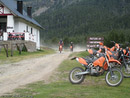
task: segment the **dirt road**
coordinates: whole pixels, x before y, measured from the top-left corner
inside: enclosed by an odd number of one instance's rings
[[[58,66],[62,61],[68,57],[70,53],[69,52],[65,52],[63,53],[58,53],[50,55],[45,56],[38,58],[28,59],[17,63],[2,65],[0,67],[0,96],[6,93],[12,92],[15,89],[20,87],[21,86],[38,81],[44,80],[46,81],[50,76],[53,72]]]

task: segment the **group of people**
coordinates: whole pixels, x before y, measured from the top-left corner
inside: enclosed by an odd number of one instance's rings
[[[61,46],[63,49],[64,43],[62,39],[59,41],[59,51]],[[73,51],[73,42],[70,42],[70,50]]]

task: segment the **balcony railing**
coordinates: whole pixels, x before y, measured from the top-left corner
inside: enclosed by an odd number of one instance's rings
[[[30,41],[34,41],[34,35],[27,32],[22,33],[24,32],[14,32],[10,33],[4,32],[2,36],[1,35],[1,39],[4,41],[11,40],[21,40]]]
[[[23,33],[8,33],[8,40],[24,40],[25,38],[25,34]]]

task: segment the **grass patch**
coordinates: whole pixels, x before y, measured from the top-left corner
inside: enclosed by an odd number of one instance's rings
[[[76,57],[74,56],[79,57],[85,57],[89,55],[90,54],[86,51],[81,51],[83,52],[78,53],[80,52],[75,52],[70,55],[69,57]]]
[[[108,86],[105,82],[105,74],[102,76],[97,77],[91,76],[86,76],[85,80],[82,84],[76,85],[74,85],[69,82],[68,75],[71,69],[78,66],[82,66],[79,63],[74,60],[72,60],[68,59],[63,62],[62,62],[60,66],[57,70],[53,75],[50,80],[49,83],[44,83],[46,82],[42,81],[36,83],[30,84],[26,87],[24,88],[18,89],[11,95],[18,95],[33,96],[33,98],[129,98],[130,94],[130,80],[129,78],[125,78],[121,85],[117,87],[112,87]],[[80,53],[73,54],[69,57],[76,56],[85,55],[83,54],[87,52],[82,52]]]
[[[6,57],[6,53],[5,53],[4,49],[1,49],[0,54],[0,64],[4,64],[16,62],[26,59],[38,57],[48,54],[50,54],[54,53],[54,50],[48,48],[42,47],[44,48],[40,48],[42,49],[34,52],[28,52],[22,51],[21,55],[20,56],[19,51],[14,51],[13,53],[13,57],[9,56],[11,55],[11,51],[10,50],[8,51],[9,57]]]

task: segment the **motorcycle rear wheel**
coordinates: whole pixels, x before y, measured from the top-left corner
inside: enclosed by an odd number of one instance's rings
[[[113,74],[112,76],[109,70],[106,75],[105,80],[108,85],[113,87],[118,86],[120,85],[123,80],[123,75],[121,71],[118,69],[114,68],[110,70],[112,70],[112,74]]]
[[[72,84],[79,84],[83,82],[85,77],[85,75],[75,75],[80,72],[84,72],[84,69],[80,67],[76,67],[72,69],[69,74],[69,79]]]

